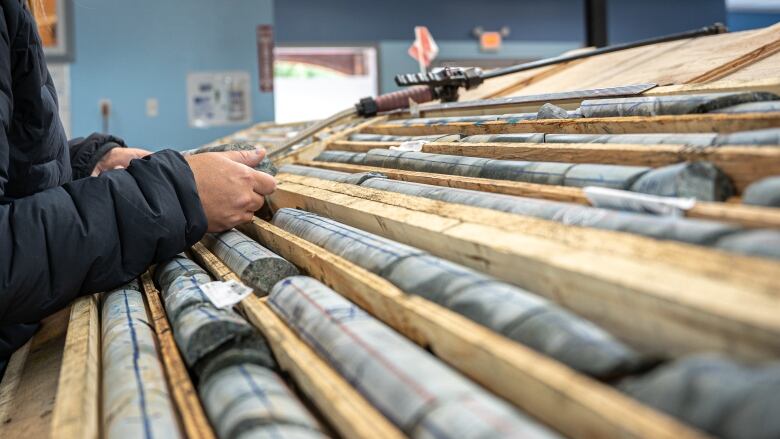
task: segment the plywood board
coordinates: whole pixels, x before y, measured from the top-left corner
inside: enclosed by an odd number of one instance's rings
[[[581,63],[519,90],[511,95],[522,95],[549,92],[653,82],[660,85],[683,84],[691,82],[702,82],[718,79],[776,52],[780,47],[780,24],[759,30],[722,34],[666,43],[602,55],[586,60]]]

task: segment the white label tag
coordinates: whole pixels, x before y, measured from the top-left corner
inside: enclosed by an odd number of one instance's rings
[[[201,290],[215,307],[222,309],[231,307],[238,303],[252,293],[253,289],[233,280],[224,282],[220,281],[210,282],[199,286]]]
[[[634,212],[668,216],[683,216],[684,212],[692,208],[696,202],[695,198],[681,198],[657,196],[609,188],[597,187],[589,187],[583,189],[584,193],[591,204],[595,207]]]
[[[388,149],[395,150],[411,152],[421,152],[424,144],[429,143],[428,141],[424,140],[413,140],[411,141],[406,141],[396,146],[392,146]]]

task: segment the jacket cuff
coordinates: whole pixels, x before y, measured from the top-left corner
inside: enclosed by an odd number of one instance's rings
[[[75,180],[90,176],[100,160],[112,149],[118,147],[126,147],[125,142],[120,138],[114,136],[96,133],[94,133],[86,138],[81,138],[73,139],[69,141],[71,163],[73,178]]]
[[[188,248],[199,241],[206,233],[208,224],[204,209],[198,194],[194,176],[189,165],[181,154],[172,150],[161,150],[140,160],[151,160],[157,162],[161,165],[158,169],[162,177],[166,178],[171,182],[186,221],[184,236]],[[133,168],[132,163],[129,170]],[[174,254],[181,251],[177,250]]]

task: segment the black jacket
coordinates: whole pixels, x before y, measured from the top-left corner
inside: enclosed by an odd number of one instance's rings
[[[123,145],[122,140],[102,135],[94,135],[75,143],[70,151],[58,116],[55,90],[45,64],[40,41],[32,17],[19,0],[0,0],[0,178],[0,363],[28,339],[41,319],[65,306],[78,296],[112,289],[138,276],[152,263],[170,258],[201,238],[206,228],[206,221],[191,171],[182,156],[172,151],[164,151],[132,162],[128,169],[104,172],[100,177],[88,177],[100,157],[110,148]]]

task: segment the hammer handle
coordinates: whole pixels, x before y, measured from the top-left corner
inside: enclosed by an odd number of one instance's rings
[[[430,87],[424,86],[419,86],[381,95],[375,98],[378,112],[384,112],[399,109],[408,108],[410,99],[418,103],[428,102],[433,100],[433,96]]]

